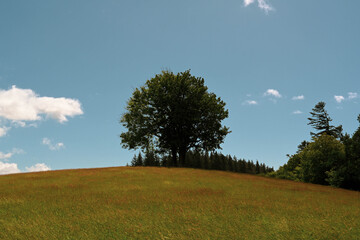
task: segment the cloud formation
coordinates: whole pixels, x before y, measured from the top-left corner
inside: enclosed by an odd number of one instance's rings
[[[8,128],[6,127],[0,127],[0,137],[5,136],[8,130]]]
[[[336,102],[340,103],[346,99],[342,96],[337,96],[336,94],[334,97],[336,101]]]
[[[12,86],[12,88],[8,90],[4,90],[0,89],[0,117],[13,121],[32,121],[41,120],[41,115],[45,115],[48,118],[54,119],[61,123],[68,121],[68,117],[72,117],[83,114],[81,107],[81,103],[77,99],[47,97],[40,97],[35,92],[30,89],[22,89]]]
[[[304,95],[298,95],[300,96],[296,96],[292,97],[292,100],[304,100],[305,96],[304,98]]]
[[[23,172],[19,169],[17,164],[15,163],[5,163],[1,161],[0,162],[0,175],[9,174],[19,173]],[[38,163],[33,166],[29,167],[25,167],[27,173],[28,172],[32,172],[47,171],[51,170],[51,168],[45,164],[43,163]]]
[[[269,1],[265,0],[257,0],[258,6],[259,8],[263,10],[267,13],[270,11],[276,10],[267,2]],[[255,0],[244,0],[244,6],[246,7],[255,2]]]
[[[6,153],[0,152],[0,159],[5,159],[5,160],[9,159],[15,154],[20,154],[25,152],[21,149],[14,148],[14,149],[11,150],[13,151]]]
[[[47,171],[51,170],[52,169],[45,164],[43,163],[39,163],[35,164],[36,165],[30,167],[26,167],[26,171],[28,172],[32,172]]]
[[[348,99],[353,99],[358,98],[358,93],[354,92],[349,92],[348,95]]]
[[[15,163],[5,163],[0,161],[0,175],[16,173],[20,173],[21,172],[18,168],[17,164]]]
[[[9,152],[11,153],[6,153],[0,152],[0,159],[8,159],[12,157],[13,153]]]
[[[341,95],[335,95],[334,98],[336,101],[336,102],[340,103],[344,101],[348,101],[353,100],[359,98],[359,96],[357,92],[348,92],[348,96],[346,97],[345,97]]]
[[[298,114],[302,114],[303,112],[299,110],[295,110],[297,111],[293,111],[293,114],[298,115]]]
[[[55,144],[52,143],[50,139],[46,138],[43,138],[42,143],[43,145],[47,145],[49,148],[49,149],[54,151],[56,150],[60,150],[61,148],[65,148],[65,147],[64,143],[60,142],[59,142]]]
[[[254,2],[256,0],[244,0],[244,3],[245,7],[246,7]]]
[[[264,96],[272,96],[276,98],[280,98],[282,97],[281,95],[277,90],[273,89],[268,89],[264,94]]]
[[[256,105],[259,103],[257,101],[253,100],[248,100],[243,103],[246,105]]]

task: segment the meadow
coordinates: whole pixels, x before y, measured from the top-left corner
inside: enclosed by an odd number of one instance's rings
[[[0,239],[353,239],[360,239],[360,192],[352,191],[324,186],[262,177],[253,175],[207,170],[176,168],[138,167],[118,167],[110,168],[66,170],[0,176]]]

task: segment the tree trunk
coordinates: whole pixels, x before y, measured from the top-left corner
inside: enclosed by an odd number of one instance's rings
[[[172,154],[172,162],[173,166],[175,166],[176,168],[177,164],[177,153],[176,148],[172,148],[171,150]]]
[[[182,147],[180,147],[179,152],[179,163],[181,167],[184,167],[185,165],[185,161],[186,153],[186,151],[187,153],[186,148]]]

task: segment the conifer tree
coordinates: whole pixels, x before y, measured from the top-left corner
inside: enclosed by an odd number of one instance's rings
[[[260,173],[260,166],[258,161],[257,159],[255,169],[255,173],[258,174]]]
[[[139,153],[137,157],[136,164],[136,166],[143,166],[144,165],[143,160],[143,158],[140,152]]]
[[[131,166],[136,166],[136,153],[133,157],[133,158],[131,162]]]
[[[329,124],[332,120],[325,109],[326,102],[320,102],[315,105],[315,106],[310,113],[313,117],[308,118],[309,122],[308,125],[310,125],[318,131],[317,133],[311,132],[311,136],[316,137],[318,137],[325,133],[328,135],[333,136],[336,138],[340,138],[342,134],[342,125],[340,125],[336,127]]]

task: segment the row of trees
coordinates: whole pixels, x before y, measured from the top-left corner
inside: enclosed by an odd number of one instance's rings
[[[333,186],[355,189],[360,189],[360,132],[359,128],[352,136],[342,133],[342,126],[334,126],[330,124],[332,120],[326,111],[324,102],[319,102],[312,111],[309,120],[309,125],[313,126],[316,132],[311,132],[312,142],[303,141],[296,154],[289,156],[289,161],[277,171],[273,172],[264,165],[256,164],[215,153],[208,155],[199,153],[213,152],[220,147],[230,130],[221,123],[228,115],[228,111],[225,107],[225,103],[205,86],[203,78],[192,76],[189,70],[175,74],[169,71],[164,71],[146,82],[144,86],[135,89],[127,104],[126,111],[119,122],[128,130],[120,135],[122,147],[129,149],[140,149],[147,154],[143,157],[138,155],[133,161],[133,165],[152,166],[174,166],[224,170],[239,172],[260,173],[266,173],[270,176],[320,184],[329,184]]]
[[[186,155],[184,165],[181,167],[186,167],[204,169],[220,170],[236,172],[254,174],[265,174],[270,173],[274,171],[274,169],[267,166],[263,163],[260,164],[257,160],[254,164],[254,162],[249,160],[247,161],[243,159],[238,159],[229,155],[224,155],[221,153],[216,152],[208,154],[195,151],[189,151]],[[163,155],[162,156],[158,155],[153,151],[148,151],[143,155],[140,153],[134,156],[131,162],[131,166],[158,166],[169,167],[174,166],[171,156]]]
[[[332,120],[325,109],[325,102],[319,102],[312,110],[308,125],[310,125],[318,132],[311,132],[312,142],[304,141],[299,145],[296,153],[289,156],[288,162],[284,165],[280,167],[278,171],[267,174],[274,177],[306,182],[333,186],[357,190],[360,190],[360,127],[351,135],[342,133],[342,126],[334,126],[330,124]],[[360,124],[360,114],[358,120]]]
[[[141,149],[145,154],[144,156],[139,153],[132,161],[131,166],[173,166],[232,171],[236,172],[265,174],[274,170],[257,162],[241,160],[215,152],[223,142],[226,136],[230,131],[228,127],[224,126],[221,122],[228,117],[228,111],[225,107],[225,103],[205,86],[203,78],[192,76],[190,70],[175,74],[170,71],[164,71],[147,81],[144,86],[135,89],[126,106],[126,110],[119,122],[128,130],[120,135],[122,147],[129,149]],[[209,156],[208,152],[212,152]]]

